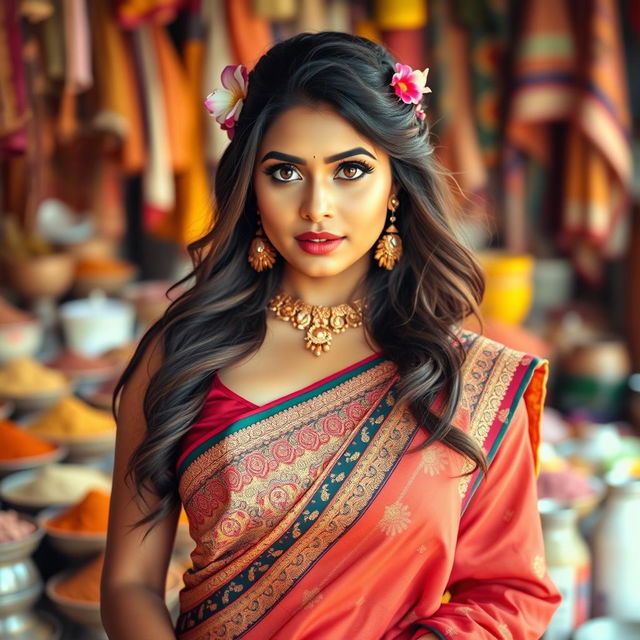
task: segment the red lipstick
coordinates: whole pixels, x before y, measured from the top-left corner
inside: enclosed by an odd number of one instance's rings
[[[296,236],[299,246],[306,252],[313,255],[324,255],[329,253],[339,246],[345,237],[325,232],[306,232]]]

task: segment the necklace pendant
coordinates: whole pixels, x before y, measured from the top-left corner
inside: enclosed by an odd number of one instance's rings
[[[324,352],[330,351],[333,334],[340,334],[350,327],[358,327],[362,325],[363,315],[363,304],[361,300],[357,300],[350,304],[343,304],[332,307],[312,305],[288,295],[280,293],[274,296],[268,303],[268,308],[273,311],[278,319],[288,322],[296,329],[306,331],[304,339],[306,349],[316,356],[320,356]]]
[[[315,326],[310,327],[305,336],[305,345],[307,349],[311,350],[314,355],[319,356],[324,352],[326,352],[330,350],[332,339],[332,335],[330,330],[323,326],[313,325]]]

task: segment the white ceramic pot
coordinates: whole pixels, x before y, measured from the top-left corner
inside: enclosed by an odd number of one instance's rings
[[[24,356],[33,357],[40,347],[42,342],[43,333],[41,324],[36,320],[26,320],[21,322],[4,324],[0,324],[0,364],[7,362],[13,358]]]
[[[91,297],[71,301],[60,305],[60,315],[66,343],[70,349],[84,355],[93,356],[99,356],[110,349],[127,344],[134,338],[135,310],[133,305],[125,301],[100,297]]]

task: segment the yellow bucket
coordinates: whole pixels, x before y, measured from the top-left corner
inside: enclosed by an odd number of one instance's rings
[[[533,273],[534,259],[531,255],[511,254],[497,250],[480,252],[478,258],[486,276],[486,291],[480,308],[483,317],[512,325],[519,325],[524,321],[530,309],[533,297]]]

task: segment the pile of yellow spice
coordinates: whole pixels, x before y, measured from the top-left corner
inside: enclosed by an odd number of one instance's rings
[[[30,432],[55,440],[72,440],[110,434],[115,432],[115,421],[111,413],[95,409],[74,396],[69,396],[62,399],[38,418],[29,428]]]
[[[0,395],[10,397],[22,397],[40,393],[59,392],[68,388],[69,384],[67,379],[61,372],[42,365],[30,357],[18,357],[9,361],[0,371]]]

